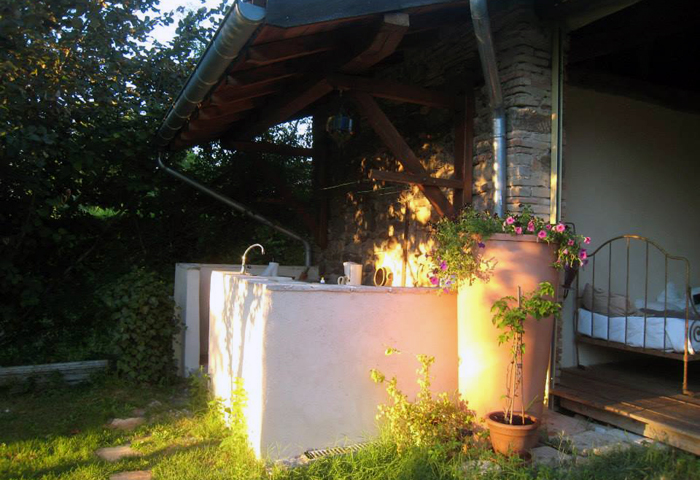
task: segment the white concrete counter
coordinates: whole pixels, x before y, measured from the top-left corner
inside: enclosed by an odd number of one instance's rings
[[[401,389],[413,397],[417,391],[416,370],[419,366],[414,354],[422,353],[435,356],[433,392],[456,392],[458,385],[456,294],[438,295],[434,289],[414,288],[326,285],[297,282],[280,282],[215,270],[211,276],[210,300],[209,370],[215,395],[229,402],[236,377],[242,378],[248,397],[246,413],[250,440],[257,454],[273,458],[295,455],[311,448],[322,448],[345,442],[362,441],[377,432],[375,418],[378,404],[388,401],[384,388],[371,382],[369,370],[377,367],[389,377],[396,375]],[[396,347],[404,353],[387,357],[384,353],[387,347]]]

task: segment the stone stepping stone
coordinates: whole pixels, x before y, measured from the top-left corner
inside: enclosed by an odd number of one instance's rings
[[[549,437],[558,436],[569,437],[592,429],[592,425],[588,422],[552,411],[547,410],[544,414],[543,419],[543,426]]]
[[[140,456],[140,452],[134,450],[128,445],[122,445],[124,446],[110,447],[102,448],[95,451],[95,454],[100,458],[106,461],[111,462],[116,462],[122,459],[122,458]]]
[[[631,444],[623,440],[620,435],[611,433],[606,431],[587,431],[570,437],[572,445],[575,454],[585,456],[602,454],[617,449],[624,449],[629,448]]]
[[[532,463],[537,466],[545,465],[551,467],[558,467],[573,460],[572,456],[566,453],[559,451],[554,448],[547,446],[542,446],[535,448],[530,451]]]
[[[141,425],[145,422],[145,418],[141,416],[136,417],[126,418],[123,419],[119,418],[113,419],[108,425],[109,428],[126,431],[130,431]]]
[[[109,480],[152,480],[152,475],[151,471],[143,470],[145,471],[136,471],[122,472],[110,475]]]

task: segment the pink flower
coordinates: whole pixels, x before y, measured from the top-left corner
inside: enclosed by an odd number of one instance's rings
[[[448,293],[450,292],[449,288],[444,288],[443,291],[444,293]]]
[[[564,224],[559,223],[556,227],[556,231],[560,233],[563,232],[564,232],[565,228],[566,228]]]
[[[447,270],[448,266],[446,262],[443,260],[440,264],[440,269],[444,271]]]
[[[548,230],[551,230],[552,226],[548,224],[545,228]]]
[[[515,219],[511,216],[510,216],[506,219],[506,223],[507,225],[511,225],[515,223]]]
[[[539,239],[543,239],[547,237],[547,232],[544,230],[540,230],[537,235]]]
[[[568,249],[564,249],[562,252],[562,255],[568,255],[569,252]]]
[[[582,260],[586,260],[587,258],[587,253],[586,249],[582,249],[579,254],[579,258]]]
[[[591,238],[589,237],[585,237],[583,241],[585,245],[586,244],[590,244],[591,240]]]
[[[430,277],[430,280],[431,284],[437,286],[439,283],[439,278],[436,276],[432,276],[434,277]]]
[[[517,226],[519,227],[515,227],[515,232],[517,235],[521,235],[523,231],[522,228],[523,227]]]
[[[573,239],[570,239],[568,242],[569,247],[570,246],[573,246],[574,244],[575,243]]]
[[[532,220],[528,223],[527,227],[527,231],[532,232],[534,232],[535,228],[534,222]]]

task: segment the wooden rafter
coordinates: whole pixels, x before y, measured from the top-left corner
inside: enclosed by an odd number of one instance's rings
[[[253,98],[251,99],[246,99],[222,105],[210,105],[200,108],[197,113],[197,119],[202,120],[215,120],[232,116],[233,114],[254,109],[262,105],[262,99]]]
[[[225,148],[245,152],[262,153],[266,153],[290,156],[296,156],[311,157],[313,154],[313,149],[266,142],[238,141],[230,141],[226,143]]]
[[[225,104],[251,98],[255,98],[269,95],[277,93],[284,87],[284,79],[280,79],[276,81],[254,84],[240,87],[230,86],[221,86],[215,90],[210,99],[211,102],[217,104]]]
[[[354,76],[335,74],[328,77],[329,82],[337,89],[358,91],[370,94],[375,97],[391,100],[447,109],[454,109],[459,108],[457,96],[447,93],[399,83],[398,82]]]
[[[369,174],[369,178],[374,180],[417,185],[426,185],[449,188],[462,188],[463,184],[461,180],[455,179],[439,178],[428,176],[419,175],[402,172],[392,172],[372,169]]]
[[[429,177],[428,173],[422,165],[420,161],[373,98],[369,94],[361,92],[351,92],[351,94],[372,127],[396,158],[409,173],[423,177]],[[418,184],[418,187],[441,216],[453,217],[455,213],[454,207],[438,186]]]
[[[331,92],[333,88],[326,79],[322,79],[304,87],[296,93],[293,93],[284,99],[282,103],[274,105],[264,110],[260,115],[260,119],[244,130],[237,138],[248,139],[260,134],[271,127],[286,121],[295,114],[317,100]],[[222,147],[229,148],[227,143],[237,140],[232,138],[222,139]]]
[[[339,28],[330,32],[317,33],[252,45],[247,51],[244,61],[235,69],[244,70],[253,66],[261,66],[331,51],[342,48],[342,44],[352,38],[364,38],[371,33],[366,25],[358,28],[357,26]]]
[[[341,67],[340,71],[353,74],[362,72],[381,61],[393,53],[396,49],[406,33],[410,25],[408,14],[402,13],[393,13],[391,14],[385,14],[381,25],[374,37],[371,43],[363,52]]]

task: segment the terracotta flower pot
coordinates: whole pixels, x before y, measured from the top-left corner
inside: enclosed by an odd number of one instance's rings
[[[507,455],[515,455],[524,456],[533,448],[538,444],[538,429],[540,425],[540,419],[525,413],[525,425],[517,424],[520,419],[520,415],[516,413],[516,424],[510,425],[505,420],[505,416],[503,411],[496,411],[488,414],[486,418],[486,422],[489,429],[491,442],[495,452]]]
[[[470,286],[460,287],[458,299],[459,392],[479,418],[504,407],[502,398],[505,393],[505,375],[511,359],[509,346],[498,344],[499,330],[493,325],[491,307],[495,301],[507,295],[517,296],[519,285],[524,293],[532,291],[542,282],[547,281],[556,286],[560,273],[551,266],[555,260],[556,246],[537,241],[534,235],[513,236],[504,234],[495,234],[487,241],[483,254],[487,258],[494,258],[497,263],[488,282],[476,281]],[[539,418],[542,412],[547,369],[549,362],[553,329],[553,318],[526,321],[524,335],[525,353],[523,358],[524,400],[526,405],[532,402],[529,412]]]

